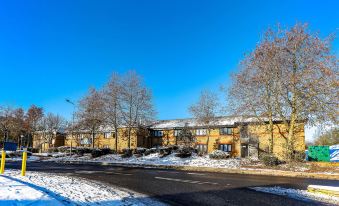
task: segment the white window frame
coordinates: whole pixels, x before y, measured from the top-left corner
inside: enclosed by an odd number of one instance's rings
[[[179,136],[182,130],[174,130],[174,135],[175,137]]]
[[[203,136],[207,135],[207,129],[196,129],[196,135],[199,136]]]
[[[107,139],[112,137],[112,133],[110,132],[104,132],[104,138]]]

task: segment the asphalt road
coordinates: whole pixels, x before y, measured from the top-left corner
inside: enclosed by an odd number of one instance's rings
[[[293,205],[299,206],[308,205],[326,205],[319,202],[308,202],[292,199],[282,196],[258,192],[250,189],[248,187],[261,186],[278,186],[301,189],[306,189],[309,184],[315,184],[339,186],[339,181],[307,179],[297,178],[234,174],[209,173],[205,172],[194,172],[171,170],[135,168],[112,166],[104,166],[84,164],[68,164],[48,162],[29,162],[27,170],[51,173],[60,173],[63,175],[80,177],[101,182],[103,184],[119,186],[144,194],[168,204],[173,205],[210,205],[214,206],[223,205],[261,205],[259,206],[272,205],[284,206]],[[6,168],[13,168],[20,169],[20,162],[6,162]]]

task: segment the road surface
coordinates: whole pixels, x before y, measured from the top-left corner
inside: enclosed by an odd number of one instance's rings
[[[232,174],[210,173],[206,172],[194,172],[171,170],[156,169],[134,168],[115,166],[103,166],[87,164],[69,164],[49,162],[28,162],[27,171],[37,171],[51,173],[61,173],[62,175],[75,176],[97,181],[105,184],[123,187],[149,196],[171,205],[211,205],[215,206],[222,205],[240,206],[245,205],[263,206],[268,205],[286,206],[291,205],[301,206],[308,205],[326,205],[319,202],[305,202],[281,196],[259,192],[249,189],[249,187],[258,186],[277,186],[300,189],[306,189],[309,184],[318,184],[335,186],[339,186],[339,181],[329,180],[319,180],[298,178],[267,176],[252,175]],[[13,168],[20,169],[21,162],[6,162],[6,168]]]

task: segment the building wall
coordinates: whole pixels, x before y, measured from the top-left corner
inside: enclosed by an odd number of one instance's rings
[[[116,137],[112,131],[110,134],[106,139],[105,136],[103,132],[100,132],[95,135],[94,143],[94,147],[99,148],[109,148],[113,150],[117,149],[116,148]],[[131,138],[130,140],[131,148],[142,147],[146,147],[148,146],[148,142],[145,135],[143,129],[137,129],[135,128],[131,130]],[[125,128],[119,128],[118,131],[118,152],[122,152],[123,149],[128,148],[128,130]],[[71,146],[75,147],[78,146],[82,146],[91,147],[92,145],[90,144],[86,145],[82,145],[80,136],[81,134],[77,133],[72,136],[72,134],[68,134],[65,142],[65,146]],[[87,138],[92,139],[92,137],[91,133],[81,133]]]
[[[219,128],[211,129],[209,137],[207,135],[199,136],[195,136],[196,140],[195,145],[207,145],[208,153],[218,149],[220,144],[227,144],[232,145],[232,149],[231,156],[236,157],[241,157],[241,152],[242,140],[240,137],[240,132],[241,126],[237,126],[232,128],[232,134],[226,135],[221,135]],[[249,143],[256,146],[257,155],[268,152],[270,141],[270,134],[265,125],[258,125],[254,124],[248,126],[248,132],[252,139],[255,139],[254,143]],[[273,151],[276,156],[281,159],[285,159],[286,145],[286,140],[287,134],[286,128],[284,124],[275,124],[274,128]],[[173,128],[168,130],[160,130],[164,132],[163,133],[162,137],[151,136],[151,146],[161,146],[176,145],[176,137],[174,136],[174,132]],[[305,144],[304,123],[298,123],[296,128],[294,141],[294,150],[302,153],[305,149]]]
[[[40,150],[38,151],[41,152],[47,152],[50,147],[50,146],[46,141],[42,133],[38,133],[33,136],[33,148]],[[64,146],[65,142],[66,135],[64,134],[58,133],[54,138],[52,146],[55,147],[57,147]]]
[[[274,134],[273,143],[273,152],[277,157],[281,159],[285,159],[286,150],[287,142],[287,137],[288,133],[284,124],[276,124],[274,125],[273,136]],[[270,140],[270,134],[267,130],[267,127],[263,125],[250,125],[249,127],[249,131],[253,136],[258,137],[259,143],[259,152],[262,153],[268,152],[269,148]],[[294,151],[303,152],[305,151],[305,142],[304,123],[298,123],[295,132],[295,136],[293,142]]]

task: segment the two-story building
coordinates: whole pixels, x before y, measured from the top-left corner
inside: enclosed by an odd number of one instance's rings
[[[207,125],[199,123],[196,119],[191,118],[187,119],[163,120],[157,121],[150,125],[140,128],[132,128],[130,138],[128,138],[128,128],[122,127],[118,129],[118,134],[116,134],[113,128],[107,127],[101,128],[95,133],[94,140],[94,147],[99,148],[109,148],[120,152],[127,147],[134,148],[141,147],[148,148],[160,146],[179,145],[182,143],[178,139],[179,134],[185,127],[189,129],[194,137],[192,144],[200,153],[209,153],[215,150],[220,150],[228,152],[234,157],[243,157],[252,156],[256,157],[262,153],[268,152],[270,145],[273,145],[273,153],[281,159],[285,158],[287,146],[287,133],[285,125],[279,120],[274,121],[273,138],[272,140],[268,127],[268,122],[258,122],[257,118],[250,117],[230,116],[219,117]],[[62,134],[56,135],[53,146],[88,147],[92,147],[93,135],[89,130],[78,130],[76,131],[66,131]],[[305,148],[304,122],[301,121],[297,123],[293,145],[295,152],[303,152]],[[42,135],[35,135],[33,142],[33,146],[41,150],[39,151],[46,151],[51,145],[46,143]]]
[[[218,117],[208,125],[201,124],[194,118],[187,119],[165,120],[159,121],[149,126],[151,138],[150,139],[150,147],[159,146],[174,145],[178,144],[177,138],[181,130],[185,127],[189,128],[195,137],[195,145],[198,150],[203,153],[209,153],[215,150],[220,150],[228,152],[234,157],[258,156],[261,153],[268,152],[271,143],[273,140],[273,153],[283,160],[284,158],[287,144],[286,143],[287,132],[284,124],[279,120],[274,121],[273,138],[272,140],[268,127],[268,122],[258,122],[257,118],[249,117],[248,118],[237,116],[230,116],[226,117]],[[303,152],[305,148],[304,122],[298,122],[295,132],[294,150],[298,152]]]

